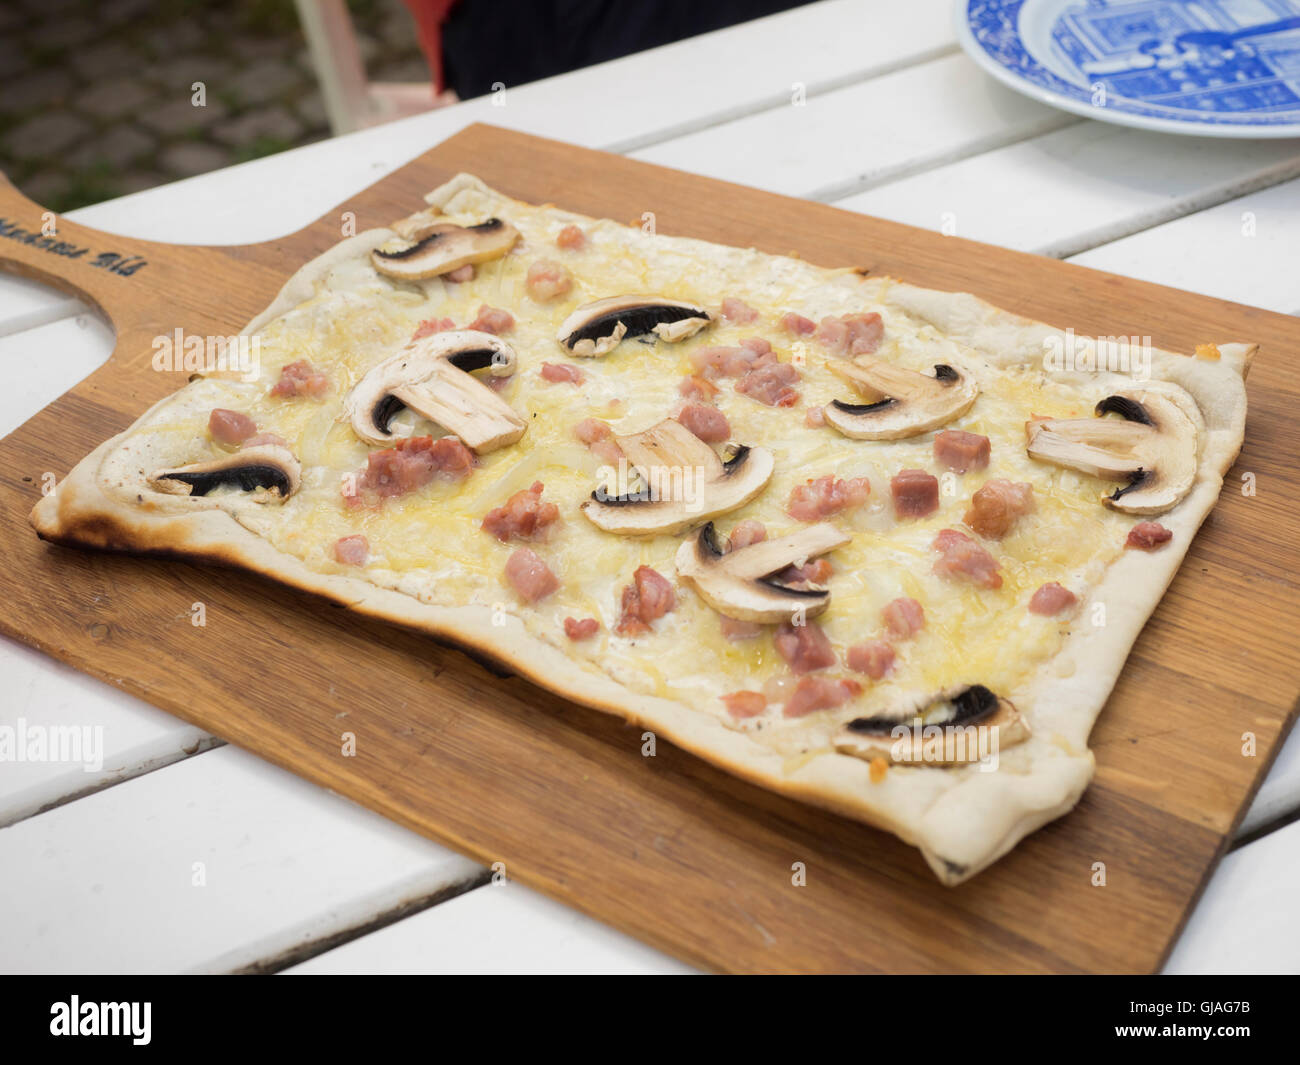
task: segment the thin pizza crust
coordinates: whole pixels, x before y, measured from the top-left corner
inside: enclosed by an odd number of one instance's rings
[[[414,628],[493,662],[573,701],[618,715],[753,783],[892,832],[919,849],[942,883],[957,885],[1006,853],[1024,836],[1074,807],[1092,777],[1095,762],[1086,740],[1137,636],[1179,567],[1195,532],[1210,511],[1243,440],[1246,405],[1244,378],[1255,349],[1251,344],[1218,344],[1218,361],[1154,350],[1150,380],[1178,385],[1194,399],[1205,423],[1199,465],[1192,492],[1158,519],[1175,535],[1159,552],[1123,552],[1090,590],[1089,602],[1105,602],[1108,620],[1103,627],[1075,626],[1029,688],[1035,736],[1014,772],[915,766],[875,781],[868,762],[839,753],[821,752],[798,763],[681,701],[634,691],[596,667],[530,632],[520,617],[480,605],[442,606],[341,573],[325,573],[278,549],[217,507],[142,508],[130,475],[165,465],[165,456],[149,454],[137,430],[183,392],[162,400],[124,432],[92,451],[31,513],[38,535],[54,543],[228,564],[315,593],[363,614]],[[892,283],[871,296],[1007,368],[1041,359],[1045,341],[1066,335],[1053,327],[1008,313],[973,296]],[[394,237],[393,229],[377,229],[346,240],[299,269],[270,306],[242,332],[251,335],[311,297],[333,269]],[[508,213],[513,202],[467,174],[459,176],[426,197],[435,213],[466,193],[480,206]],[[680,238],[660,237],[697,259],[736,251]],[[1058,379],[1083,385],[1106,384],[1106,374],[1059,372]],[[1116,388],[1131,384],[1131,378],[1113,374]],[[790,262],[746,251],[765,263]]]

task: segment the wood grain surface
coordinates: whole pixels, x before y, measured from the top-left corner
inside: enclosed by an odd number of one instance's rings
[[[100,306],[118,332],[107,364],[0,443],[1,630],[447,845],[687,961],[724,971],[1148,971],[1158,968],[1294,718],[1300,683],[1299,383],[1291,368],[1300,340],[1296,319],[480,125],[453,137],[294,235],[259,245],[204,248],[145,243],[58,221],[57,239],[89,251],[74,259],[13,238],[5,229],[41,230],[41,209],[0,183],[0,267],[61,285]],[[55,548],[39,542],[26,522],[47,472],[59,476],[185,378],[151,369],[152,338],[181,328],[200,335],[233,333],[262,308],[296,268],[340,239],[343,211],[354,211],[358,231],[410,213],[426,192],[462,169],[517,197],[629,222],[652,210],[659,231],[800,256],[826,266],[850,265],[938,288],[968,290],[1011,310],[1089,335],[1150,335],[1156,345],[1183,351],[1203,341],[1256,340],[1246,445],[1220,500],[1139,642],[1093,734],[1098,776],[1074,812],[1034,834],[993,867],[955,890],[939,886],[916,851],[889,835],[748,786],[663,742],[654,758],[641,757],[641,731],[481,666],[425,637],[361,618],[247,574],[184,564]],[[129,277],[92,264],[104,251],[145,260]],[[192,603],[206,603],[207,627],[190,625]],[[356,757],[341,756],[342,732],[356,734]],[[805,864],[807,886],[792,885],[793,863]],[[1244,472],[1255,474],[1255,495],[1241,493]],[[1255,736],[1255,754],[1243,755],[1243,733]],[[1095,863],[1105,863],[1105,886],[1095,886]],[[31,350],[30,359],[59,358],[58,351]]]

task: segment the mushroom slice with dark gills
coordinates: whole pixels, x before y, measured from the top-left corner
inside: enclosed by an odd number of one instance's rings
[[[226,455],[215,460],[156,472],[148,478],[149,485],[155,490],[166,494],[197,497],[205,496],[219,488],[230,487],[250,494],[256,502],[282,501],[295,493],[300,486],[301,466],[295,456],[285,447],[273,443],[246,448]]]
[[[689,303],[648,295],[622,295],[598,300],[578,307],[562,322],[557,333],[558,343],[576,356],[591,357],[602,356],[613,350],[625,338],[652,334],[667,342],[676,342],[692,336],[710,324],[712,318],[708,311]]]
[[[400,235],[370,252],[372,263],[379,272],[394,279],[412,281],[443,275],[467,265],[476,264],[502,257],[515,245],[521,235],[515,227],[499,218],[491,218],[477,225],[465,226],[426,219],[415,225],[402,226],[399,222],[394,228]]]
[[[494,376],[507,376],[515,371],[516,357],[512,347],[493,334],[469,330],[458,330],[433,334],[410,343],[396,355],[374,366],[348,394],[342,410],[358,437],[370,444],[391,445],[390,420],[405,406],[460,438],[466,446],[480,454],[517,442],[526,430],[526,422],[492,390],[472,375],[475,370],[487,370]]]
[[[678,422],[668,418],[642,432],[613,438],[638,476],[639,484],[621,492],[602,487],[581,505],[582,512],[595,526],[609,532],[627,535],[673,534],[744,505],[764,490],[774,471],[774,457],[766,448],[734,446],[724,462],[714,449]],[[620,463],[620,480],[628,481],[628,470]]]
[[[1107,396],[1096,405],[1093,419],[1042,419],[1026,422],[1027,451],[1030,457],[1125,484],[1100,498],[1103,504],[1115,510],[1138,515],[1159,514],[1171,508],[1186,495],[1194,483],[1198,465],[1200,430],[1200,414],[1169,392],[1137,390]]]
[[[882,757],[899,765],[953,766],[972,763],[1028,739],[1031,734],[1028,723],[1012,703],[980,684],[952,688],[877,716],[857,718],[847,723],[834,738],[836,750],[868,760]]]
[[[932,376],[862,355],[851,362],[827,360],[827,368],[850,383],[869,402],[851,403],[835,400],[822,409],[826,422],[842,434],[854,439],[885,440],[911,437],[946,424],[968,411],[978,395],[978,388],[971,376],[947,364],[935,364]]]
[[[793,587],[780,583],[774,576],[789,566],[801,564],[849,542],[852,538],[831,524],[825,522],[807,526],[790,535],[755,543],[725,553],[719,543],[712,521],[702,526],[697,535],[681,545],[676,556],[677,573],[688,581],[707,604],[719,613],[736,620],[764,623],[788,622],[798,611],[809,618],[825,611],[830,601],[830,590],[817,586]]]

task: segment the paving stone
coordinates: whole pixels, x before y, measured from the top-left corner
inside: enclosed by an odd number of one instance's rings
[[[292,36],[274,37],[248,37],[240,40],[239,50],[241,58],[252,60],[273,59],[291,60],[298,51],[306,52],[305,39],[300,33]]]
[[[156,139],[131,126],[116,123],[107,131],[80,145],[68,155],[67,162],[73,167],[80,169],[89,169],[106,164],[115,171],[122,171],[135,161],[154,151],[157,145]]]
[[[194,141],[174,144],[164,149],[158,157],[159,164],[167,171],[177,176],[187,177],[217,169],[231,164],[234,160],[229,151],[210,143]]]
[[[0,36],[0,81],[14,79],[30,68],[31,64],[30,58],[26,51],[15,35]]]
[[[139,78],[140,66],[138,54],[121,42],[111,41],[92,46],[78,53],[76,60],[76,70],[83,80],[97,79],[108,76],[116,76],[124,78]]]
[[[43,12],[48,18],[41,25],[37,39],[42,47],[52,49],[67,49],[71,58],[77,47],[95,38],[101,32],[92,19],[86,17],[83,13],[71,11],[60,15],[55,19],[48,19],[49,9],[47,5]]]
[[[136,112],[155,95],[148,86],[127,76],[115,76],[101,80],[85,89],[73,102],[75,107],[84,113],[102,119],[119,118]]]
[[[78,5],[79,0],[22,0],[22,6],[26,7],[28,11],[39,16],[45,21],[50,21],[51,17],[70,12],[72,8]]]
[[[74,78],[64,70],[52,67],[28,73],[6,85],[0,99],[0,108],[12,114],[49,107],[65,98],[74,87]]]
[[[29,16],[17,6],[0,5],[0,31],[6,32],[17,31],[27,23]]]
[[[5,134],[3,139],[7,156],[11,152],[15,155],[31,159],[38,159],[58,153],[84,138],[90,133],[91,127],[85,120],[75,115],[64,112],[53,112],[33,117]]]
[[[152,9],[156,6],[154,0],[102,0],[97,5],[96,16],[102,24],[117,25],[142,18],[153,14]]]
[[[177,52],[195,48],[204,44],[206,36],[204,30],[196,19],[188,18],[174,18],[169,21],[157,24],[133,36],[135,40],[147,47],[152,54],[161,58],[169,57]]]
[[[233,147],[252,144],[263,137],[295,144],[305,132],[303,123],[282,104],[272,108],[253,111],[222,123],[212,129],[212,135],[215,139]]]
[[[145,75],[153,82],[167,89],[191,91],[194,83],[200,81],[204,83],[210,96],[228,81],[234,68],[229,60],[220,56],[198,53],[191,53],[173,57],[151,64]]]
[[[189,135],[210,127],[225,118],[230,110],[208,87],[205,106],[197,107],[192,104],[188,89],[176,98],[139,114],[139,121],[149,129],[165,136]]]
[[[277,60],[261,60],[234,74],[224,87],[245,105],[265,102],[281,95],[300,81],[300,76],[295,70],[292,64]]]

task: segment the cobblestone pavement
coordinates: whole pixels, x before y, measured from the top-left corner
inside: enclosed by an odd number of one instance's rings
[[[322,101],[292,0],[232,0],[219,4],[193,0],[1,0],[0,5],[0,168],[32,199],[59,212],[319,140],[330,135]],[[371,78],[377,81],[428,81],[430,75],[417,46],[413,22],[399,0],[350,0],[349,7]],[[206,106],[193,106],[193,83],[204,82]]]

